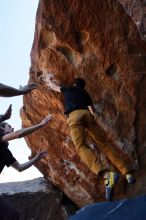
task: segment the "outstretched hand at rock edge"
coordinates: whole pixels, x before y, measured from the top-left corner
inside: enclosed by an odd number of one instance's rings
[[[52,118],[52,116],[53,115],[49,114],[40,122],[40,125],[44,126],[45,125],[49,122],[47,121],[50,121]]]
[[[43,152],[39,152],[37,155],[38,158],[36,159],[40,160],[44,158],[48,155],[48,152],[46,151],[41,151]]]
[[[12,105],[11,103],[6,111],[3,116],[4,120],[6,120],[10,119],[10,118],[12,114]]]
[[[35,83],[31,83],[30,84],[23,86],[21,86],[19,87],[19,91],[23,92],[22,93],[22,94],[26,94],[33,90],[37,88],[39,86]]]

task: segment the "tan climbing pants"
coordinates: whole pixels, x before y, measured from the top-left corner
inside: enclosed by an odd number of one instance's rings
[[[72,140],[75,146],[77,152],[80,157],[84,163],[88,166],[90,170],[96,174],[97,174],[101,171],[106,170],[106,169],[105,165],[101,163],[92,150],[87,144],[86,141],[86,135],[85,130],[87,130],[93,139],[94,139],[98,146],[100,150],[113,164],[124,176],[130,170],[131,170],[128,165],[123,156],[113,142],[107,138],[106,132],[99,126],[98,125],[95,120],[91,113],[87,110],[75,110],[69,114],[68,122],[70,130]]]

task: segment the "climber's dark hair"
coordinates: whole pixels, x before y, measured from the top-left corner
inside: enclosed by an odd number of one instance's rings
[[[81,88],[85,88],[86,83],[84,79],[80,78],[76,78],[74,81],[74,86],[80,87]]]

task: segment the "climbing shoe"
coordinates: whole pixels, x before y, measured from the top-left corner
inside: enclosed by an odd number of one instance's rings
[[[134,184],[136,181],[136,179],[130,174],[126,174],[126,179],[129,184]]]
[[[119,174],[115,172],[109,172],[109,177],[105,179],[104,184],[105,182],[105,187],[106,193],[105,198],[106,196],[106,201],[109,201],[107,202],[111,201],[112,197],[113,190],[113,186],[117,183],[119,178]]]

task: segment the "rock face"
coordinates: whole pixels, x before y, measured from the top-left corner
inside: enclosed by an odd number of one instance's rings
[[[65,207],[61,205],[61,196],[58,191],[52,188],[51,184],[49,185],[43,178],[39,178],[31,181],[26,181],[15,183],[0,184],[0,193],[1,195],[5,200],[16,208],[17,208],[20,214],[20,219],[23,220],[31,220],[29,219],[36,220],[53,220],[63,220],[67,219],[67,213]]]
[[[120,4],[121,2],[125,8],[127,12],[133,19],[137,26],[139,31],[142,38],[143,39],[145,40],[146,38],[146,0],[119,0]]]
[[[146,45],[141,36],[133,20],[127,13],[123,5],[116,0],[83,0],[64,0],[60,1],[56,0],[40,0],[37,14],[35,36],[31,54],[30,82],[33,81],[39,84],[39,88],[31,93],[24,97],[24,106],[21,112],[23,122],[23,126],[29,126],[38,122],[49,112],[53,114],[53,120],[44,128],[27,137],[26,141],[28,145],[32,150],[32,154],[40,149],[49,151],[49,156],[38,164],[35,164],[38,168],[45,176],[49,180],[75,202],[80,207],[87,204],[104,200],[104,189],[102,180],[97,178],[80,159],[77,155],[69,134],[66,118],[63,114],[62,96],[58,93],[50,90],[42,79],[51,76],[61,85],[70,85],[75,77],[83,77],[87,83],[87,89],[93,100],[98,116],[97,124],[105,131],[105,138],[110,137],[124,158],[129,157],[129,161],[133,161],[133,168],[139,169],[135,175],[137,176],[137,183],[129,188],[126,184],[126,190],[123,178],[121,180],[115,192],[114,198],[130,197],[134,195],[146,192],[146,179],[144,176],[146,165],[145,159],[146,153],[146,103]],[[89,145],[94,148],[98,156],[110,167],[110,163],[98,149],[93,140],[89,139]],[[49,76],[46,72],[50,72]]]

